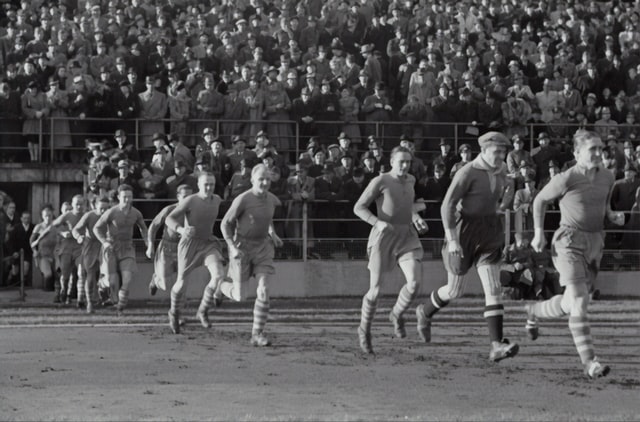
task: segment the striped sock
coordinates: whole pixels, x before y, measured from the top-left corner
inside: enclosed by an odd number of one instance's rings
[[[56,295],[59,295],[61,293],[62,289],[61,283],[59,278],[50,276],[45,279],[45,285],[49,285],[50,282],[53,277],[54,285],[54,291]]]
[[[268,299],[266,300],[262,300],[257,298],[254,305],[253,316],[253,320],[252,335],[254,335],[262,333],[268,318],[270,304]]]
[[[396,302],[392,310],[392,312],[396,317],[400,318],[404,312],[408,309],[412,301],[416,295],[416,292],[410,293],[406,285],[401,289]]]
[[[583,365],[594,359],[595,355],[592,337],[590,331],[590,325],[587,316],[570,316],[568,324],[578,353]]]
[[[489,305],[485,306],[484,316],[487,322],[491,342],[495,341],[499,342],[503,340],[503,326],[504,306],[501,304],[497,304],[495,305]]]
[[[87,304],[92,303],[93,289],[92,283],[91,283],[87,281],[84,285],[85,297],[85,299]]]
[[[77,300],[78,302],[82,302],[84,301],[85,291],[85,281],[84,277],[79,277],[77,281]]]
[[[430,299],[424,304],[424,308],[425,314],[427,318],[431,318],[435,314],[442,308],[448,305],[449,301],[445,301],[441,299],[439,295],[437,290],[433,290],[430,296]]]
[[[175,292],[172,288],[171,293],[171,309],[170,307],[171,312],[175,314],[176,313],[180,310],[180,306],[183,298],[183,294],[180,292]]]
[[[562,295],[557,295],[545,301],[533,304],[531,309],[534,316],[541,319],[559,318],[567,314],[563,309],[561,304],[563,297]]]
[[[367,332],[370,332],[371,324],[375,314],[377,306],[377,301],[371,301],[365,296],[363,299],[361,314],[361,320],[360,327]]]
[[[123,309],[125,308],[128,302],[128,297],[129,293],[128,290],[120,289],[118,293],[118,308]]]
[[[207,285],[204,290],[203,296],[200,304],[199,311],[200,312],[205,312],[211,307],[213,300],[215,292],[216,291]]]

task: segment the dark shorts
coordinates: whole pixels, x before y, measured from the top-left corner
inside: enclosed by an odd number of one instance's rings
[[[459,217],[456,227],[456,231],[463,252],[463,256],[454,256],[449,254],[448,249],[448,242],[445,241],[442,249],[443,261],[445,268],[449,273],[457,275],[465,275],[474,264],[477,266],[496,264],[500,261],[504,244],[504,237],[505,235],[501,217],[497,215],[479,218],[467,218]]]
[[[373,272],[380,274],[387,272],[392,271],[398,263],[407,260],[414,260],[421,261],[423,257],[423,251],[421,243],[415,228],[411,225],[394,225],[392,230],[387,230],[381,234],[375,227],[371,230],[368,241],[367,249],[369,260],[368,269]]]
[[[214,238],[210,239],[201,239],[193,238],[181,238],[178,245],[177,256],[178,279],[183,279],[192,271],[200,266],[207,265],[213,260],[218,262],[222,265],[226,265],[226,261],[222,253],[222,246],[219,240]]]
[[[551,248],[553,263],[560,276],[559,282],[563,286],[582,282],[593,283],[598,273],[601,259],[603,254],[604,240],[604,232],[587,232],[566,226],[560,226],[554,234]]]
[[[258,240],[239,240],[239,249],[244,253],[241,259],[236,258],[230,259],[229,264],[228,273],[234,282],[244,283],[252,277],[258,274],[265,274],[270,275],[275,274],[275,269],[273,262],[275,253],[273,241],[269,238]]]

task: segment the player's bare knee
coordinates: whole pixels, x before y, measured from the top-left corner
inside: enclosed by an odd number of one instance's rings
[[[407,289],[410,294],[414,294],[416,291],[418,287],[418,280],[416,279],[408,279],[406,285],[406,287]]]
[[[370,288],[367,293],[366,296],[370,301],[375,301],[378,299],[380,288],[377,286],[373,287],[370,287]]]

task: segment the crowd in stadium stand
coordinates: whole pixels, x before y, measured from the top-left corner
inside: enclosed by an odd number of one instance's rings
[[[267,164],[274,175],[273,191],[291,204],[282,216],[299,218],[298,202],[316,199],[354,201],[370,178],[389,168],[387,152],[401,142],[416,151],[412,172],[417,177],[417,195],[437,204],[427,209],[427,217],[439,219],[438,206],[454,173],[478,151],[476,136],[490,130],[502,130],[514,143],[506,162],[513,181],[502,208],[518,211],[517,231],[531,230],[530,205],[536,191],[551,177],[573,163],[570,139],[576,128],[596,130],[606,141],[605,164],[619,179],[612,202],[615,210],[637,210],[640,158],[640,50],[640,10],[636,4],[611,2],[484,0],[453,1],[371,0],[232,1],[136,0],[87,1],[83,0],[4,0],[0,13],[0,153],[3,161],[42,161],[40,145],[55,145],[54,161],[88,162],[89,196],[112,193],[121,182],[133,186],[138,199],[174,198],[177,185],[194,183],[198,172],[211,171],[217,176],[216,193],[231,200],[249,186],[247,169],[259,161]],[[337,208],[315,204],[317,218],[335,218]],[[310,229],[330,238],[339,229],[320,223]],[[348,233],[362,238],[362,226],[347,224]],[[431,237],[442,237],[441,228],[432,223]],[[380,137],[379,122],[389,122]]]

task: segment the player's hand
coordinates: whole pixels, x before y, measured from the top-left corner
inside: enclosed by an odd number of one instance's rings
[[[65,232],[61,232],[61,236],[66,239],[69,239],[71,237],[71,233],[68,231],[63,231]]]
[[[452,241],[448,241],[448,246],[447,246],[449,254],[456,256],[460,256],[462,259],[464,256],[463,251],[461,246],[458,240],[450,240]]]
[[[244,255],[243,251],[234,245],[229,245],[229,255],[230,259],[241,259]]]
[[[381,220],[378,220],[374,225],[373,227],[380,233],[384,233],[384,232],[389,230],[393,230],[393,227],[388,223]]]
[[[85,236],[81,236],[83,235],[80,236],[76,239],[78,244],[83,244],[84,240],[85,240]]]
[[[152,258],[154,254],[154,248],[153,244],[149,244],[149,245],[146,250],[145,254],[148,259],[152,259]]]
[[[623,212],[619,211],[609,211],[607,215],[608,219],[614,224],[618,226],[623,226],[625,222],[625,216]]]
[[[536,232],[531,242],[531,246],[534,250],[535,251],[539,253],[543,251],[546,244],[546,240],[543,234],[539,233]]]
[[[520,269],[521,271],[524,267],[525,266],[521,263],[518,262],[514,264],[514,268],[519,271]]]
[[[103,243],[103,248],[105,252],[109,252],[113,251],[113,243],[108,241]]]
[[[423,234],[427,232],[429,229],[427,222],[423,219],[421,218],[417,218],[413,223],[419,234]]]
[[[193,226],[182,226],[178,231],[182,238],[189,238],[194,236],[195,234],[195,227]]]
[[[279,248],[283,246],[283,242],[281,238],[274,232],[270,236],[276,248]]]

